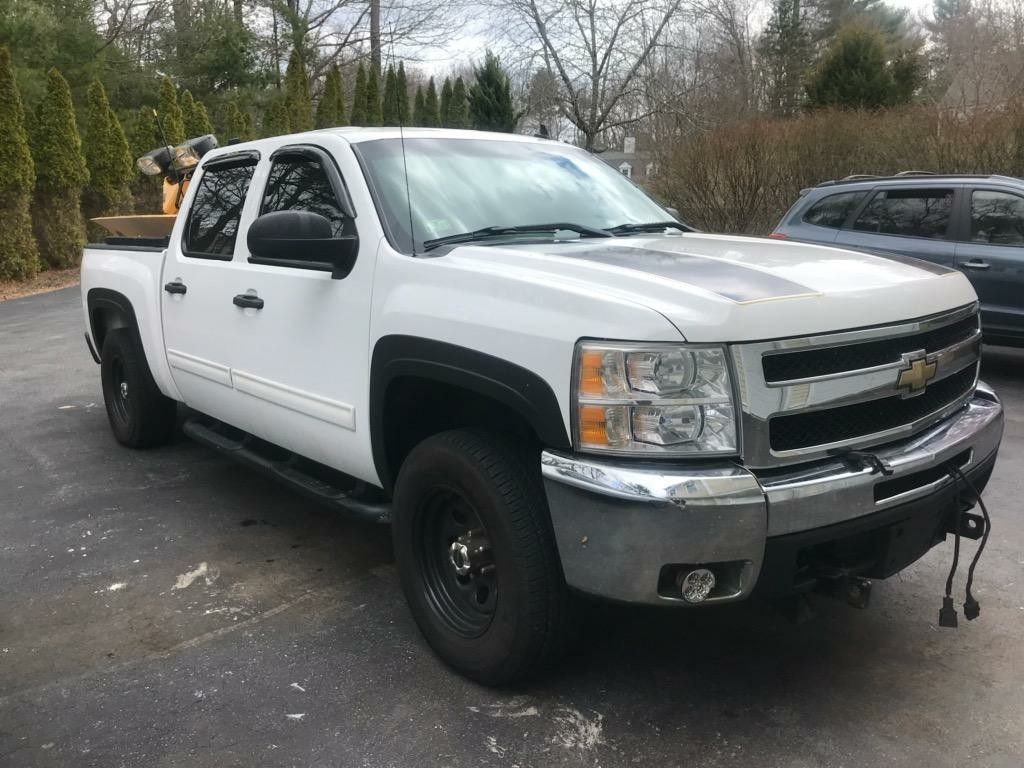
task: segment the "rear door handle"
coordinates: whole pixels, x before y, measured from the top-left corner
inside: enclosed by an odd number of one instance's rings
[[[175,280],[165,284],[164,289],[168,294],[178,294],[183,295],[187,293],[187,286],[179,280]]]
[[[243,308],[262,309],[264,306],[264,300],[253,294],[240,294],[233,297],[233,305]]]
[[[966,269],[986,270],[990,268],[990,264],[986,262],[979,260],[973,259],[969,261],[962,264],[961,266]]]

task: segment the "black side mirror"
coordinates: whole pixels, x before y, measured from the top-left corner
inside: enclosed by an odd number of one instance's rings
[[[320,214],[297,210],[286,210],[263,214],[252,223],[247,234],[247,244],[250,254],[249,263],[326,271],[330,271],[332,279],[342,279],[350,273],[355,263],[358,247],[358,238],[353,235],[333,237],[330,221]]]

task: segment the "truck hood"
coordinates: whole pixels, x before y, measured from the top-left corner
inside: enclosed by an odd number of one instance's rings
[[[571,285],[572,289],[637,302],[662,314],[691,342],[734,342],[807,335],[919,318],[976,302],[975,290],[961,273],[935,264],[901,257],[886,258],[832,247],[748,237],[736,237],[693,233],[501,246],[468,245],[453,249],[445,258],[464,268],[508,274],[524,279]]]

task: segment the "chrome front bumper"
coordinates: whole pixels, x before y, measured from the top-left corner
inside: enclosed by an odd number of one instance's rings
[[[543,452],[542,471],[563,569],[569,585],[582,591],[622,601],[659,604],[676,599],[664,590],[664,566],[722,564],[731,576],[705,603],[734,601],[748,597],[757,583],[769,538],[840,524],[941,493],[953,481],[927,471],[955,461],[966,474],[994,459],[1003,431],[1003,410],[993,391],[980,383],[975,395],[961,410],[916,436],[871,451],[894,470],[888,477],[837,458],[760,475],[736,464],[695,464],[685,469],[652,462],[630,464]],[[875,486],[888,481],[885,494]]]

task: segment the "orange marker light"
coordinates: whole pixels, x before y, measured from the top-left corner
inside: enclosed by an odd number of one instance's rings
[[[604,394],[604,385],[602,373],[604,356],[602,352],[594,351],[586,351],[581,354],[579,373],[579,394],[587,396],[600,396]]]
[[[606,408],[599,406],[581,406],[579,410],[579,431],[581,443],[588,445],[608,445],[609,441],[607,433]]]

